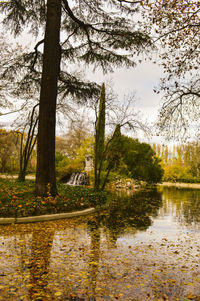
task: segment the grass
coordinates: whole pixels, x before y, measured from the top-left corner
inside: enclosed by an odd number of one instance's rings
[[[102,205],[106,202],[107,197],[107,193],[105,192],[96,193],[90,188],[79,186],[71,186],[62,184],[58,184],[58,194],[55,198],[50,195],[46,197],[39,197],[34,194],[34,181],[28,179],[25,183],[14,180],[0,179],[0,217],[20,217],[41,215],[48,214],[71,212],[73,211],[80,210],[92,207],[96,207]]]

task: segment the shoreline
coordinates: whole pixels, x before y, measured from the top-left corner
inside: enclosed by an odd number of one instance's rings
[[[169,182],[162,182],[164,183],[159,183],[156,185],[161,186],[171,186],[183,188],[187,188],[200,189],[200,183],[187,183],[175,182],[177,183]]]
[[[39,215],[34,216],[18,217],[5,217],[0,218],[0,225],[11,224],[27,223],[40,222],[56,220],[63,219],[71,218],[76,217],[83,216],[95,213],[98,211],[94,208],[92,207],[87,209],[70,212],[54,214]]]
[[[191,188],[200,189],[200,183],[191,183],[175,182],[164,182],[162,183],[158,183],[155,185],[160,186],[172,186],[184,188]],[[15,175],[4,174],[0,174],[0,178],[9,179],[17,179],[18,175],[14,174]],[[27,180],[35,180],[35,175],[28,174],[26,177]]]

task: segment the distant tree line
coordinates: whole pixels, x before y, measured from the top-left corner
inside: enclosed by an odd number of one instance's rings
[[[170,147],[166,145],[153,144],[153,148],[159,158],[161,158],[164,170],[164,174],[163,181],[180,182],[200,182],[200,145],[198,141],[185,144],[174,145]]]

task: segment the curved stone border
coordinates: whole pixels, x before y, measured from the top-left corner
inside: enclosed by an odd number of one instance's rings
[[[65,213],[53,214],[49,215],[31,216],[27,217],[11,218],[0,218],[0,224],[4,224],[19,223],[28,223],[44,221],[48,221],[62,219],[74,217],[82,216],[90,214],[96,212],[96,209],[94,208],[90,208],[88,209],[87,209],[80,211]]]

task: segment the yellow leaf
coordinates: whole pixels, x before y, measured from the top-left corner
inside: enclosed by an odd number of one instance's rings
[[[57,292],[53,295],[57,296],[61,296],[62,294],[62,292],[58,292],[60,291]]]
[[[32,284],[27,284],[26,287],[29,288],[33,286]]]
[[[200,278],[194,278],[195,281],[200,282]]]
[[[98,265],[98,262],[92,261],[88,264],[93,265]]]
[[[168,280],[172,283],[176,283],[176,280],[172,279],[170,279]]]

